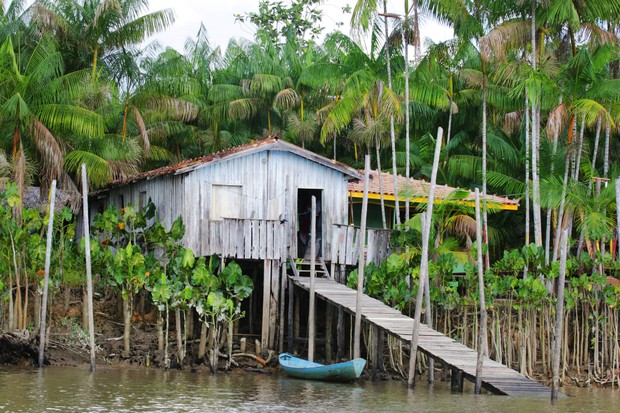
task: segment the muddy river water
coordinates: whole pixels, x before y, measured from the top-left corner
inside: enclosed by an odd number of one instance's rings
[[[620,391],[604,389],[569,388],[565,390],[570,396],[551,406],[549,399],[531,398],[516,398],[486,394],[475,396],[471,386],[466,386],[464,394],[451,394],[449,383],[439,382],[432,385],[422,382],[413,390],[408,390],[405,382],[394,381],[373,383],[368,381],[349,384],[334,384],[296,380],[283,376],[252,373],[232,374],[221,373],[215,376],[200,372],[126,369],[99,369],[92,375],[87,369],[67,367],[48,367],[42,370],[10,367],[0,367],[0,412],[266,412],[442,412],[476,413],[491,412],[620,412]]]

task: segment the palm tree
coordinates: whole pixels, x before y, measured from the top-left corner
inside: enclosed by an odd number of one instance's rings
[[[49,33],[53,33],[61,45],[63,54],[71,71],[88,68],[92,68],[92,79],[98,78],[100,71],[99,64],[101,60],[105,61],[113,53],[130,46],[138,46],[150,36],[164,30],[174,22],[174,14],[171,8],[144,14],[149,4],[148,0],[37,0],[34,6],[33,21]]]
[[[8,37],[0,48],[0,78],[4,79],[0,86],[0,128],[12,137],[11,144],[13,158],[17,163],[15,180],[23,197],[25,157],[25,151],[29,151],[41,162],[41,186],[46,188],[51,180],[58,179],[62,188],[74,191],[78,198],[77,190],[67,176],[63,164],[64,153],[66,148],[61,136],[67,134],[75,135],[83,138],[103,136],[103,117],[87,109],[79,107],[74,103],[84,79],[80,74],[72,74],[64,75],[62,57],[51,40],[44,38],[30,52],[16,52],[12,41]]]
[[[378,11],[379,2],[376,0],[368,1],[358,0],[354,8],[351,21],[351,26],[360,33],[368,33],[371,27],[370,22],[376,18]],[[388,18],[397,16],[388,14],[387,7],[387,0],[382,0],[383,10],[383,18],[386,64],[387,72],[388,88],[392,90],[392,73],[391,62],[392,60],[390,51]],[[392,168],[394,193],[398,193],[397,175],[396,142],[394,118],[390,116],[390,138],[392,154]],[[400,224],[400,212],[399,199],[398,195],[395,199],[396,225]],[[407,138],[408,138],[409,115],[407,110],[406,118]],[[408,108],[408,98],[405,107]],[[406,76],[409,76],[407,71]]]

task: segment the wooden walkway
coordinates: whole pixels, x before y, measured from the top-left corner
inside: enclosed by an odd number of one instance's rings
[[[419,349],[429,356],[452,369],[453,373],[461,373],[463,377],[471,381],[475,380],[477,353],[473,350],[441,333],[430,328],[424,324],[420,326]],[[502,395],[519,396],[539,396],[550,397],[550,389],[536,381],[528,378],[514,370],[489,358],[485,358],[483,366],[483,387],[493,393]],[[362,320],[372,324],[382,329],[388,333],[406,342],[410,342],[412,338],[413,319],[371,297],[363,295],[362,302]],[[336,306],[343,308],[351,313],[356,313],[356,291],[329,278],[316,278],[315,291],[317,296]],[[309,291],[310,287],[310,277],[290,277],[294,284]]]

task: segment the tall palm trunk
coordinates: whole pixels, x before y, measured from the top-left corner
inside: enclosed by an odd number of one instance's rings
[[[530,245],[530,120],[529,99],[526,91],[525,104],[525,114],[526,118],[525,133],[525,207],[525,245]],[[523,278],[526,278],[528,271],[527,263],[526,265],[525,263],[523,271]]]
[[[395,200],[395,224],[400,225],[400,213],[398,191],[399,193],[397,174],[396,149],[395,124],[393,113],[390,116],[390,132],[392,156],[392,165],[393,181]],[[384,18],[384,34],[386,42],[386,56],[387,64],[388,86],[391,90],[392,87],[391,60],[388,38],[389,36],[388,29],[387,4],[387,0],[383,0]]]
[[[380,155],[380,144],[377,138],[375,147],[376,151],[377,165],[377,173],[379,186],[380,196],[380,204],[382,220],[383,229],[387,229],[387,225],[385,208],[384,195],[382,173]]]
[[[548,209],[546,219],[545,249],[545,261],[548,265],[550,260],[551,238],[552,216],[552,209]],[[555,170],[555,159],[557,154],[557,150],[559,137],[559,131],[557,127],[556,127],[553,132],[552,161],[550,167],[550,174],[553,175]],[[560,103],[562,101],[560,98]]]
[[[404,36],[405,31],[402,31],[403,40],[405,65],[404,68],[405,90],[405,126],[406,160],[406,189],[405,212],[405,219],[409,221],[410,215],[410,197],[409,195],[410,175],[410,110],[409,106],[410,100],[409,71],[408,42]],[[406,0],[405,3],[405,30],[409,29],[409,14],[408,1]],[[417,0],[414,0],[414,10],[415,16],[414,23],[414,27],[417,27]]]
[[[551,397],[552,403],[556,401],[559,395],[560,379],[560,366],[563,332],[564,308],[564,291],[567,263],[568,246],[569,230],[572,212],[567,211],[562,222],[562,234],[560,244],[560,259],[558,281],[556,299],[557,299],[556,306],[554,335],[552,359],[552,386]]]
[[[606,127],[605,148],[604,158],[603,171],[603,177],[607,178],[608,177],[609,167],[609,163],[610,141],[610,123],[608,119],[606,122]]]
[[[482,84],[482,182],[483,204],[482,218],[483,222],[483,232],[484,244],[488,246],[488,226],[487,203],[487,84],[486,65],[484,57],[482,57],[482,77],[483,75]],[[487,269],[490,267],[488,247],[485,256],[485,265]]]
[[[532,137],[531,141],[532,145],[532,199],[534,230],[534,240],[537,246],[542,247],[542,221],[540,199],[539,161],[540,125],[540,96],[535,96],[532,102]],[[536,0],[531,0],[531,35],[532,57],[532,70],[537,71],[537,56],[536,33]]]

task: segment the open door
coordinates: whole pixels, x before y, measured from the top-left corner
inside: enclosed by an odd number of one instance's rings
[[[310,259],[311,219],[311,214],[312,196],[316,197],[316,247],[317,257],[322,257],[322,236],[323,232],[322,223],[322,189],[298,189],[297,200],[297,258],[303,258]]]

